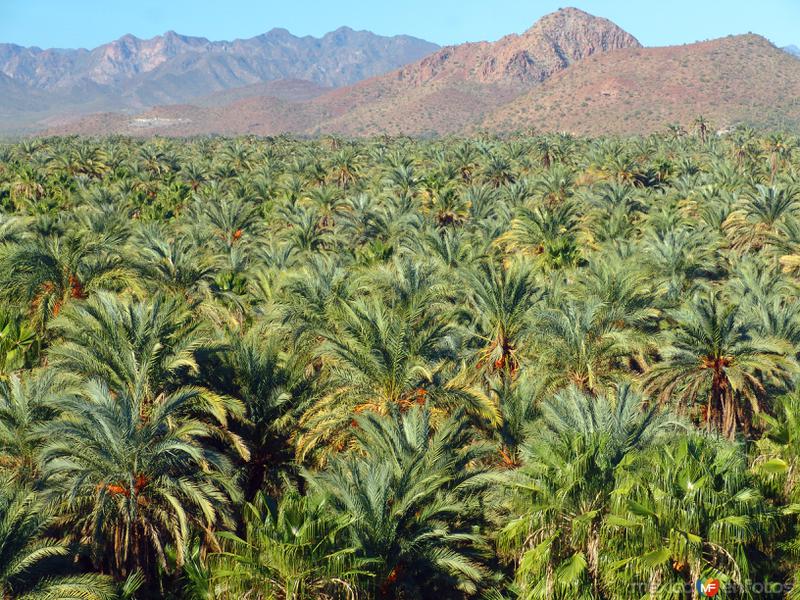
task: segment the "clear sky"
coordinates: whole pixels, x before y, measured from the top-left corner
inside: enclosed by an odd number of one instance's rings
[[[0,0],[0,41],[44,47],[94,47],[128,33],[147,38],[170,30],[217,40],[250,37],[276,27],[283,27],[297,35],[321,35],[342,25],[370,30],[383,35],[405,33],[443,44],[496,39],[507,33],[524,31],[539,17],[562,6],[574,6],[614,21],[647,45],[677,44],[751,31],[765,36],[780,46],[800,43],[800,0],[393,0],[12,0]]]

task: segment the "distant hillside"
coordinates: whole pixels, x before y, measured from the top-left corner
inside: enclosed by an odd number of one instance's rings
[[[310,132],[333,131],[350,135],[361,135],[378,133],[403,134],[453,133],[459,130],[558,72],[587,56],[627,47],[641,47],[636,39],[611,22],[570,7],[545,16],[521,35],[509,35],[493,43],[484,42],[448,47],[397,71],[320,97],[311,103],[327,117]]]
[[[282,80],[267,81],[220,91],[196,98],[192,100],[193,105],[210,107],[217,106],[224,106],[242,100],[252,98],[274,98],[291,102],[301,102],[313,99],[331,91],[331,87],[324,87],[309,81],[297,79],[280,79]]]
[[[783,49],[790,54],[791,54],[799,58],[800,58],[800,47],[799,47],[795,45],[792,45],[788,46],[783,48]]]
[[[762,37],[754,35],[742,35],[682,46],[626,50],[592,57],[555,76],[539,88],[513,101],[486,118],[480,125],[495,130],[507,131],[531,128],[587,134],[610,133],[641,133],[661,129],[670,121],[686,124],[701,113],[720,128],[742,123],[763,127],[800,127],[800,63]]]
[[[233,133],[275,134],[285,132],[312,134],[334,132],[350,135],[365,135],[381,133],[418,135],[457,132],[538,85],[552,75],[589,56],[619,49],[642,47],[635,38],[607,20],[571,8],[560,10],[544,17],[524,33],[509,35],[496,42],[470,43],[444,48],[425,58],[388,74],[365,80],[352,86],[336,89],[303,103],[292,103],[273,94],[239,101],[222,110],[186,106],[158,108],[140,117],[164,134]],[[52,131],[99,132],[108,127],[120,132],[142,132],[130,117],[103,114]]]
[[[277,29],[251,39],[213,42],[204,38],[185,36],[172,32],[146,40],[128,35],[92,50],[79,49],[73,50],[27,48],[10,44],[0,44],[0,73],[14,83],[0,81],[0,91],[12,87],[38,99],[32,107],[15,93],[2,101],[3,113],[13,113],[29,124],[54,115],[70,115],[107,110],[138,110],[155,105],[183,103],[207,97],[211,94],[278,80],[304,80],[322,88],[343,86],[393,70],[437,50],[437,45],[409,36],[386,37],[343,27],[320,38],[292,36],[287,30]],[[307,94],[301,94],[300,100],[308,99]]]
[[[686,125],[702,114],[720,129],[743,123],[763,128],[800,128],[800,61],[760,36],[750,34],[673,47],[643,48],[635,38],[611,22],[570,7],[545,16],[524,33],[506,36],[495,42],[468,43],[444,48],[392,72],[331,90],[306,82],[257,84],[204,96],[189,104],[156,107],[135,116],[117,112],[98,114],[79,120],[48,121],[47,133],[116,133],[142,135],[254,134],[258,135],[335,133],[352,136],[384,134],[421,136],[473,132],[482,129],[500,132],[525,130],[564,131],[585,134],[651,132],[674,122]]]

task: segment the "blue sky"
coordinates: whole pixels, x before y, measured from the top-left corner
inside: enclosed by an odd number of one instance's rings
[[[216,39],[251,37],[275,27],[283,27],[298,35],[320,35],[341,25],[370,30],[383,35],[405,33],[443,44],[496,39],[507,33],[524,31],[539,17],[562,6],[571,5],[613,20],[646,45],[678,44],[750,31],[764,35],[779,45],[800,44],[800,0],[517,0],[224,0],[0,0],[0,41],[44,47],[93,47],[129,33],[146,38],[169,30]]]

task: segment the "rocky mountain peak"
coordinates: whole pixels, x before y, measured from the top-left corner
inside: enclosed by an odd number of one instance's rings
[[[571,53],[571,57],[576,60],[600,51],[634,47],[641,47],[639,41],[633,36],[608,19],[592,15],[578,8],[564,8],[544,16],[523,34],[522,38],[546,39]]]
[[[465,79],[485,83],[533,83],[538,82],[567,67],[575,61],[600,52],[641,46],[637,39],[607,19],[596,17],[576,8],[565,8],[544,16],[522,34],[510,34],[493,43],[486,42],[447,47],[415,64],[405,68],[399,74],[399,79],[411,81],[419,85],[437,79]]]

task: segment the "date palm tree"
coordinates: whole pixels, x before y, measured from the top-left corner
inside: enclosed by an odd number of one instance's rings
[[[331,176],[335,182],[341,189],[345,190],[357,183],[360,176],[361,158],[356,148],[352,147],[347,147],[342,149],[332,158],[331,165]]]
[[[40,476],[38,461],[40,451],[49,440],[46,427],[60,414],[62,403],[72,395],[71,386],[64,376],[56,370],[48,369],[22,375],[15,374],[10,376],[7,381],[0,382],[0,473],[6,473],[6,479],[32,485]]]
[[[121,239],[91,239],[80,231],[72,231],[61,237],[38,238],[4,246],[0,251],[0,282],[3,296],[31,314],[36,324],[42,329],[53,317],[57,316],[64,305],[87,297],[96,290],[117,289],[128,286],[136,287],[133,277],[119,254]]]
[[[204,251],[185,236],[169,237],[160,228],[153,227],[142,230],[133,240],[135,256],[133,261],[136,270],[150,285],[153,290],[183,295],[189,300],[197,297],[201,286],[209,280],[215,271],[214,261]]]
[[[405,410],[416,404],[430,403],[437,415],[463,406],[478,421],[496,422],[498,415],[496,407],[486,395],[468,385],[461,373],[447,368],[447,360],[455,359],[456,330],[452,324],[441,323],[424,309],[390,309],[375,299],[342,304],[331,329],[321,332],[324,340],[316,355],[330,366],[322,398],[302,417],[298,446],[299,458],[303,459],[311,450],[319,450],[324,444],[342,450],[353,432],[352,421],[356,414],[366,411],[389,415],[393,410]]]
[[[357,417],[356,452],[334,457],[324,471],[305,474],[311,488],[327,497],[335,514],[352,519],[348,529],[358,557],[369,560],[372,574],[371,594],[378,598],[429,597],[445,594],[454,587],[463,593],[474,594],[486,574],[481,558],[486,543],[474,527],[480,514],[480,490],[487,484],[477,462],[484,451],[481,446],[471,443],[472,433],[462,411],[458,411],[434,430],[431,426],[429,406],[416,407],[402,414],[397,410],[388,415],[366,413]]]
[[[168,571],[165,549],[169,543],[177,552],[176,566],[182,565],[184,552],[193,531],[198,531],[209,548],[218,548],[215,528],[231,526],[230,502],[239,494],[234,484],[231,462],[212,440],[225,438],[218,429],[197,418],[202,392],[187,387],[161,397],[145,410],[144,399],[125,389],[111,390],[102,382],[88,381],[80,397],[63,403],[65,415],[47,426],[48,443],[41,453],[43,473],[50,497],[61,505],[64,522],[69,524],[79,541],[90,548],[96,568],[120,581],[138,569],[153,584],[160,570]]]
[[[71,307],[52,323],[52,328],[61,340],[51,348],[48,357],[51,364],[64,372],[87,379],[101,379],[117,392],[125,392],[140,401],[143,410],[164,396],[191,382],[191,374],[198,372],[197,352],[210,346],[209,339],[190,310],[179,301],[165,296],[157,296],[148,302],[123,299],[108,293],[98,293],[87,302]],[[205,407],[213,409],[217,419],[224,423],[227,410],[235,410],[235,403],[205,390],[199,396]]]
[[[707,232],[691,229],[681,226],[670,226],[661,231],[650,229],[646,232],[646,242],[642,249],[642,261],[647,271],[663,288],[668,300],[673,302],[677,301],[688,292],[693,292],[697,284],[714,275],[719,271],[718,265],[719,261],[714,244],[710,246]]]
[[[197,235],[205,239],[210,243],[226,250],[237,244],[241,245],[242,238],[251,235],[257,234],[259,222],[258,207],[248,199],[235,195],[230,197],[216,198],[198,198],[191,210],[193,222],[197,228]]]
[[[612,383],[629,372],[630,358],[642,348],[635,330],[622,328],[609,318],[612,312],[596,298],[583,301],[567,300],[557,308],[543,308],[535,318],[534,327],[536,359],[542,393],[548,395],[571,385],[589,394],[602,394]]]
[[[544,267],[550,269],[559,269],[576,265],[581,257],[576,235],[578,220],[575,203],[563,202],[552,207],[534,206],[522,206],[518,208],[507,232],[497,238],[496,243],[502,246],[510,256],[520,254],[531,257]]]
[[[706,144],[710,130],[711,130],[711,125],[707,118],[701,115],[697,116],[693,123],[693,124],[702,144]]]
[[[761,412],[767,382],[771,380],[779,384],[786,382],[797,369],[796,361],[789,354],[785,342],[758,337],[754,324],[743,320],[736,305],[725,303],[715,292],[696,298],[691,304],[675,313],[676,327],[668,334],[662,360],[647,375],[647,387],[665,399],[675,396],[683,404],[692,404],[702,398],[706,403],[702,418],[708,429],[717,430],[730,439],[740,430],[750,434],[752,414]]]
[[[773,183],[781,166],[784,166],[786,162],[792,154],[793,145],[797,144],[780,132],[775,132],[770,135],[764,140],[763,144],[764,150],[769,154],[770,174],[770,178]]]
[[[514,378],[521,366],[521,351],[531,333],[530,320],[532,311],[542,296],[542,290],[535,286],[532,272],[521,264],[497,267],[490,262],[483,262],[472,269],[464,270],[467,284],[467,312],[473,320],[472,327],[476,336],[480,341],[478,368],[484,368],[490,373],[500,373]]]
[[[755,249],[760,248],[774,236],[775,229],[788,219],[796,219],[800,211],[800,188],[788,186],[784,187],[767,187],[760,184],[748,197],[740,208],[730,214],[723,226],[731,237],[733,246],[738,248]]]
[[[292,447],[290,439],[304,410],[314,398],[312,378],[307,375],[302,355],[288,351],[281,331],[269,331],[265,326],[256,326],[242,335],[237,332],[231,333],[229,345],[219,350],[219,364],[211,376],[216,382],[210,386],[242,401],[245,419],[237,427],[248,448],[250,458],[245,466],[247,472],[241,484],[248,499],[253,499],[261,489],[278,494],[282,476],[291,471]]]

